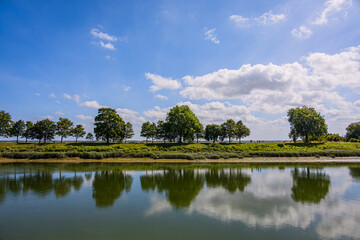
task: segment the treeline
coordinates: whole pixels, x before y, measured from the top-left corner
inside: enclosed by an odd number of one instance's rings
[[[61,118],[56,122],[46,119],[38,121],[34,123],[30,121],[25,122],[21,120],[13,122],[10,114],[0,110],[0,136],[5,137],[16,137],[18,143],[19,136],[27,139],[36,139],[40,142],[46,142],[54,139],[56,135],[60,136],[61,140],[70,136],[75,137],[76,141],[86,135],[86,138],[91,141],[95,138],[99,141],[103,141],[107,143],[114,142],[120,143],[132,138],[134,134],[133,128],[130,122],[125,123],[122,118],[118,115],[115,109],[107,108],[99,108],[98,114],[95,118],[94,131],[95,136],[91,133],[86,134],[84,127],[80,124],[74,126],[73,122],[67,118]],[[230,119],[220,125],[214,124],[209,124],[204,127],[196,116],[187,105],[171,107],[164,120],[160,120],[156,123],[146,122],[142,124],[140,136],[146,138],[146,143],[150,138],[152,142],[156,139],[164,142],[178,142],[178,143],[199,141],[199,139],[205,139],[212,142],[221,141],[228,139],[229,143],[234,139],[238,139],[241,143],[241,139],[250,135],[250,130],[241,120],[237,122]],[[360,122],[350,124],[346,129],[347,131],[345,139],[338,134],[328,134],[328,130],[323,116],[313,108],[303,106],[290,109],[287,114],[290,125],[290,131],[289,136],[295,143],[299,138],[306,142],[317,140],[340,141],[345,140],[355,142],[360,141]]]

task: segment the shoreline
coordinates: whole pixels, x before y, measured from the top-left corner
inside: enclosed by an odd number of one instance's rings
[[[176,159],[163,159],[141,158],[105,158],[100,160],[98,159],[67,158],[57,159],[20,159],[4,158],[0,158],[0,164],[7,163],[265,163],[263,164],[270,163],[360,163],[360,157],[338,157],[334,158],[328,157],[246,157],[239,159],[234,158],[226,159],[204,159],[198,160]]]

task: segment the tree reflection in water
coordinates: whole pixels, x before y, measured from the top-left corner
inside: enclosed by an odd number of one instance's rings
[[[246,186],[251,182],[251,178],[247,175],[242,173],[240,169],[228,169],[230,170],[226,171],[223,169],[219,170],[215,169],[211,169],[205,173],[206,182],[207,186],[211,188],[220,187],[220,186],[232,193],[236,192],[236,190],[243,192]]]
[[[360,168],[356,168],[350,167],[349,170],[350,170],[350,174],[352,177],[353,178],[359,180],[360,180]]]
[[[292,194],[291,196],[294,201],[304,203],[311,203],[320,204],[321,200],[325,198],[329,191],[330,183],[330,177],[323,172],[317,169],[315,170],[311,170],[308,168],[299,170],[297,167],[292,172],[293,181]]]
[[[188,207],[198,194],[204,185],[204,178],[198,171],[190,170],[164,170],[161,174],[144,175],[140,177],[142,190],[146,191],[153,190],[157,187],[158,192],[165,192],[167,198],[171,205],[177,209],[179,208]]]
[[[96,172],[93,183],[93,195],[92,195],[96,202],[96,207],[108,207],[113,205],[116,199],[120,197],[123,191],[129,192],[130,191],[133,179],[132,176],[125,174],[121,171],[104,171],[100,172]]]

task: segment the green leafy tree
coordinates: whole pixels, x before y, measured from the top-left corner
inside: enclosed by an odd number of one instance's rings
[[[77,124],[79,125],[75,125],[77,126],[73,128],[71,132],[72,136],[74,136],[76,139],[76,143],[78,142],[78,138],[80,138],[84,137],[86,133],[84,128],[81,124]]]
[[[169,125],[168,131],[170,136],[174,136],[174,138],[177,138],[179,143],[181,143],[184,141],[192,142],[195,138],[196,129],[200,128],[200,121],[187,105],[181,106],[176,106],[170,109],[169,113],[167,114],[166,121]]]
[[[11,127],[12,123],[11,116],[10,114],[4,111],[0,111],[0,136],[7,137],[9,136],[9,131]]]
[[[360,139],[360,122],[355,122],[357,123],[352,123],[345,129],[347,130],[346,137],[348,140],[352,138],[359,139]]]
[[[197,141],[198,144],[200,138],[203,138],[205,133],[203,125],[201,123],[197,125],[196,124],[195,131],[195,137]]]
[[[31,121],[27,121],[26,123],[25,130],[22,136],[26,139],[26,144],[28,140],[29,139],[33,139],[34,137],[33,138],[34,125]]]
[[[124,138],[126,143],[126,139],[130,139],[134,136],[134,132],[132,124],[129,122],[128,121],[125,125],[125,136]]]
[[[249,136],[251,132],[249,128],[243,124],[243,123],[240,119],[236,124],[236,129],[235,133],[236,133],[235,135],[238,140],[239,138],[239,143],[241,142],[241,138],[243,138]]]
[[[18,138],[24,134],[25,130],[25,122],[22,120],[20,120],[18,121],[13,124],[12,125],[10,129],[9,134],[11,136],[15,136],[17,138],[16,142],[18,143]]]
[[[88,133],[86,137],[87,140],[92,141],[94,140],[94,137],[92,133]]]
[[[56,130],[56,124],[52,121],[48,119],[43,119],[45,120],[37,121],[34,126],[33,137],[34,139],[38,139],[40,143],[43,138],[44,143],[45,143],[49,140],[55,139],[54,138]]]
[[[167,124],[163,121],[159,120],[157,123],[156,128],[156,139],[163,140],[165,144],[167,137],[167,132],[168,132],[166,128],[167,126]]]
[[[146,142],[148,142],[148,139],[151,138],[153,143],[154,138],[156,138],[157,130],[156,124],[154,123],[150,123],[149,121],[144,123],[143,122],[140,136],[144,137],[146,138]]]
[[[236,135],[237,126],[234,120],[230,119],[221,125],[222,131],[221,139],[224,140],[226,138],[230,139],[229,140],[229,143],[231,143],[231,139],[235,137]]]
[[[216,142],[220,136],[221,136],[222,132],[221,126],[220,126],[216,124],[209,124],[211,125],[207,125],[205,129],[205,138],[207,141],[211,141]]]
[[[124,139],[125,135],[125,123],[122,119],[116,112],[114,109],[108,108],[101,108],[98,110],[98,114],[95,118],[95,125],[94,132],[97,139],[100,139],[109,143],[110,141],[111,140],[120,142]]]
[[[65,138],[71,135],[73,128],[73,122],[71,121],[67,118],[61,118],[60,116],[58,123],[57,121],[56,134],[60,136],[61,136],[61,143],[63,142],[63,138]]]
[[[289,137],[295,140],[299,137],[303,138],[304,142],[309,143],[309,137],[316,138],[323,136],[327,134],[327,127],[324,117],[319,114],[314,108],[311,108],[304,106],[290,109],[287,114],[290,125],[290,130]]]

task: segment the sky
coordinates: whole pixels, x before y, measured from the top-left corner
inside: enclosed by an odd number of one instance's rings
[[[247,140],[288,140],[289,126],[286,114],[289,109],[304,105],[313,107],[325,117],[329,132],[344,135],[349,124],[360,121],[360,0],[327,0],[251,1],[233,0],[194,1],[138,0],[126,1],[104,0],[69,1],[3,0],[0,4],[0,109],[10,113],[14,122],[20,119],[35,121],[47,118],[56,121],[61,117],[67,117],[77,124],[83,124],[88,132],[93,131],[93,122],[99,107],[113,107],[124,120],[132,123],[135,131],[134,139],[142,139],[139,135],[142,122],[164,120],[169,109],[176,105],[188,105],[204,125],[212,123],[221,124],[228,119],[241,120],[252,130]]]

